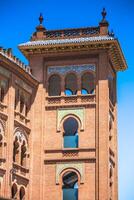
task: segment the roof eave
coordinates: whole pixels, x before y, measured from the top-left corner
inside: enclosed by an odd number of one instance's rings
[[[75,43],[57,44],[43,45],[19,46],[20,51],[27,57],[25,58],[29,58],[29,55],[36,53],[50,53],[60,51],[64,52],[70,49],[72,51],[83,50],[103,49],[107,49],[108,51],[112,62],[115,70],[118,71],[123,71],[127,69],[127,64],[124,55],[122,51],[119,43],[117,39],[115,39],[111,40],[94,41]]]

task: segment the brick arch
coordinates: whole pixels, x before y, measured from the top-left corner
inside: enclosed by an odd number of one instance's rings
[[[82,124],[81,120],[77,115],[71,114],[67,114],[69,115],[64,116],[61,121],[60,128],[62,131],[63,133],[63,125],[65,121],[69,118],[73,118],[77,121],[78,125],[78,133],[80,129],[81,131]]]
[[[89,73],[87,74],[92,74],[94,77],[95,79],[96,75],[96,72],[92,70],[84,70],[86,71],[82,71],[80,75],[81,75],[81,78],[84,74]]]
[[[59,180],[59,184],[62,185],[63,183],[63,178],[65,174],[69,172],[73,172],[77,175],[78,181],[78,185],[80,185],[81,181],[81,176],[80,171],[77,170],[79,169],[73,168],[67,168],[65,169],[61,172]]]
[[[73,171],[76,172],[77,176],[78,174],[79,181],[80,183],[84,183],[85,172],[85,168],[84,163],[79,162],[75,163],[76,162],[73,162],[69,163],[60,163],[56,165],[56,184],[60,184],[61,182],[61,178],[65,172],[69,171]]]
[[[84,108],[76,108],[72,109],[60,109],[56,112],[58,112],[57,115],[57,131],[61,131],[61,128],[64,120],[68,117],[74,117],[79,123],[80,130],[84,130],[85,116]]]

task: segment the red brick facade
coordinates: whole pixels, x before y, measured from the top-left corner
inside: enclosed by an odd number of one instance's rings
[[[117,170],[118,166],[117,157],[117,109],[116,86],[116,72],[127,68],[126,63],[118,42],[114,37],[108,33],[108,23],[105,18],[105,12],[103,11],[103,18],[98,27],[94,28],[60,30],[52,31],[48,31],[43,27],[41,17],[40,18],[40,23],[30,42],[18,46],[30,62],[30,68],[21,63],[17,58],[13,57],[10,49],[6,50],[0,49],[0,195],[7,198],[31,200],[62,200],[63,193],[62,189],[63,185],[63,176],[70,171],[76,173],[78,180],[78,200],[118,200],[118,174]],[[64,123],[68,118],[75,119],[78,124],[78,146],[74,148],[65,148],[64,143],[65,132]],[[70,96],[65,94],[66,88],[73,92]],[[85,95],[82,90],[86,91]]]

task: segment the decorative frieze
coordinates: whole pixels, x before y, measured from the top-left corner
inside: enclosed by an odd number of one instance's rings
[[[51,74],[58,73],[62,75],[67,73],[69,72],[73,72],[80,73],[84,71],[91,71],[95,72],[95,65],[85,64],[81,65],[77,65],[63,66],[52,66],[48,67],[48,74]]]

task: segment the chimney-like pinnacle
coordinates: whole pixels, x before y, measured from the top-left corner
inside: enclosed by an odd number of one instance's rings
[[[105,8],[104,7],[101,13],[102,15],[102,19],[100,23],[99,22],[100,30],[100,35],[107,35],[108,33],[108,28],[109,24],[107,20],[106,21],[106,17],[107,13]]]

